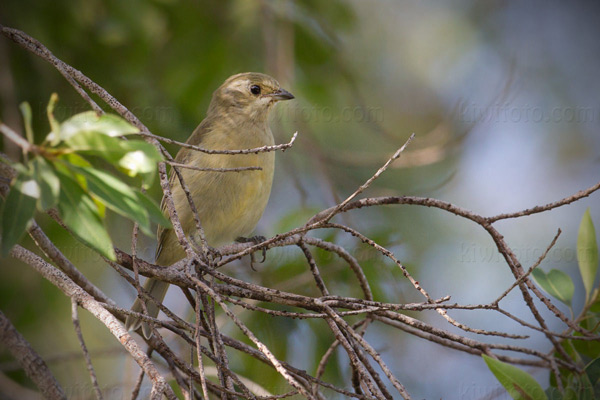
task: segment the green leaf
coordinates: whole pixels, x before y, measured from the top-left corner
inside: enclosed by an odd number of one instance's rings
[[[545,391],[546,396],[548,400],[565,400],[562,393],[554,386],[549,386]],[[555,374],[549,374],[552,376]]]
[[[591,304],[589,308],[589,311],[595,313],[600,313],[600,289],[596,288],[593,292],[590,298]]]
[[[574,285],[569,275],[562,271],[555,269],[550,270],[547,274],[537,267],[532,273],[534,279],[542,289],[552,296],[564,303],[570,306],[574,292]]]
[[[116,162],[125,155],[127,151],[121,144],[124,140],[95,132],[89,131],[82,131],[71,136],[64,141],[70,150],[83,154],[99,156],[112,162]]]
[[[580,393],[578,400],[596,400],[599,398],[598,397],[594,395],[594,388],[591,383],[587,377],[587,375],[583,375],[581,380],[582,382],[581,386]]]
[[[29,142],[33,144],[34,138],[32,127],[32,112],[30,104],[27,102],[22,102],[19,106],[21,112],[23,116],[24,125],[26,133],[26,137]]]
[[[123,148],[127,150],[127,154],[119,160],[118,164],[127,175],[132,176],[142,175],[143,177],[145,187],[149,187],[152,183],[157,170],[157,163],[163,160],[163,157],[155,146],[149,143],[139,140],[130,140],[128,141],[121,141]]]
[[[41,211],[47,210],[57,204],[60,192],[60,182],[52,166],[42,157],[36,157],[32,162],[34,170],[34,176],[39,185],[40,189],[39,207]]]
[[[64,141],[81,132],[94,132],[113,137],[116,137],[131,134],[138,133],[139,129],[135,127],[119,116],[112,114],[97,115],[95,111],[89,111],[77,114],[68,119],[61,124],[59,136],[60,140]]]
[[[520,369],[511,365],[485,355],[482,356],[488,367],[498,380],[512,397],[516,400],[546,400],[547,398],[542,388],[532,376]]]
[[[592,384],[589,379],[587,374],[578,375],[571,373],[568,377],[567,383],[565,386],[565,395],[563,399],[576,400],[593,400],[597,398],[594,395],[594,389]]]
[[[80,167],[92,167],[91,163],[79,155],[75,153],[69,153],[62,155],[58,158],[64,160],[73,165]],[[56,164],[59,165],[61,164]]]
[[[158,206],[146,195],[136,190],[136,195],[140,203],[145,209],[149,214],[150,220],[154,223],[158,224],[168,229],[172,228],[171,222],[164,214]]]
[[[565,339],[561,344],[566,353],[576,362],[580,362],[582,361],[581,357],[576,348],[574,344],[576,341],[569,339]],[[557,356],[557,354],[554,355]]]
[[[585,373],[589,380],[596,396],[600,396],[600,357],[593,360],[587,365],[585,369]]]
[[[565,388],[563,400],[579,400],[578,398],[577,389],[571,385]]]
[[[103,224],[99,214],[98,209],[91,197],[87,195],[78,183],[72,177],[61,172],[57,172],[60,180],[61,188],[58,208],[64,223],[79,240],[109,259],[116,260],[116,256],[114,250],[111,240]]]
[[[89,192],[100,199],[107,207],[120,214],[138,223],[142,231],[149,236],[153,235],[149,214],[140,202],[138,197],[134,190],[120,180],[105,172],[94,168],[82,168],[71,166],[72,169],[84,176],[87,180]]]
[[[140,173],[148,173],[153,171],[156,167],[156,161],[151,158],[147,153],[140,149],[134,149],[138,146],[133,146],[129,145],[128,147],[131,149],[124,157],[119,160],[119,166],[127,171],[131,171],[128,175],[134,176]],[[138,143],[130,143],[133,145],[138,145],[143,143],[136,142]]]
[[[51,134],[49,136],[53,143],[57,143],[60,129],[60,125],[58,121],[54,118],[54,110],[55,106],[59,99],[57,93],[52,93],[49,102],[47,106],[47,115],[49,122],[51,130]]]
[[[142,175],[146,184],[151,183],[157,170],[157,163],[163,159],[159,152],[152,144],[139,140],[124,140],[93,132],[83,131],[70,137],[65,143],[72,150],[85,155],[92,155],[102,157],[116,166],[120,167],[127,175],[132,176]]]
[[[40,187],[32,177],[30,172],[26,170],[20,172],[15,179],[7,196],[3,204],[2,213],[1,229],[2,235],[1,252],[2,256],[7,256],[13,246],[21,240],[27,228],[29,222],[34,214],[36,202],[40,195]]]
[[[600,341],[594,340],[573,340],[572,345],[579,355],[586,357],[590,359],[597,357],[600,353]],[[594,321],[590,321],[589,319],[584,319],[580,324],[581,328],[587,329],[589,322],[595,325]],[[582,334],[578,332],[574,332],[573,336],[582,336]]]
[[[588,208],[584,214],[580,224],[577,242],[577,257],[580,271],[586,292],[586,299],[588,299],[592,290],[598,268],[599,258],[595,231],[589,208]]]

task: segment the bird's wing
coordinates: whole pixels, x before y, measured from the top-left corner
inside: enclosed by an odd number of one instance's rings
[[[213,128],[213,120],[209,117],[201,122],[187,140],[186,143],[198,146],[201,146],[202,140],[207,132]],[[172,229],[166,229],[159,225],[157,231],[157,235],[158,245],[155,254],[155,260],[158,260],[168,235],[172,233]],[[181,148],[178,152],[175,158],[175,162],[185,164],[188,158],[194,150],[183,148]],[[177,179],[177,175],[172,168],[169,177],[169,185],[172,191],[174,189],[174,185]],[[161,201],[161,210],[163,214],[167,214],[166,199],[164,195]]]
[[[157,237],[158,245],[155,254],[155,260],[158,260],[159,257],[164,245],[166,237],[172,229],[165,229],[163,226],[159,225],[157,231]],[[174,187],[175,180],[177,177],[173,170],[171,170],[169,180],[169,187],[172,188]],[[163,196],[160,206],[163,214],[168,215],[166,203],[166,196]]]

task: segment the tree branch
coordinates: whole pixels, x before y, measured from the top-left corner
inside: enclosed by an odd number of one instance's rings
[[[67,398],[62,388],[41,357],[35,351],[22,335],[18,332],[7,317],[0,310],[0,341],[11,354],[15,358],[26,374],[40,390],[44,397],[48,399],[66,399]]]

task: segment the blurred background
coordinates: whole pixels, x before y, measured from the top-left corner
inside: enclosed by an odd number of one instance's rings
[[[278,154],[273,194],[256,233],[268,236],[295,228],[316,212],[345,198],[373,174],[413,132],[417,136],[398,162],[364,195],[412,195],[442,199],[486,216],[528,208],[564,198],[597,182],[600,159],[600,46],[598,26],[600,3],[585,1],[536,1],[520,2],[459,0],[440,2],[380,1],[244,1],[240,0],[70,1],[5,0],[0,5],[0,24],[23,30],[46,45],[56,56],[91,77],[137,115],[154,134],[184,141],[204,116],[212,92],[231,74],[253,70],[271,74],[297,98],[279,106],[271,124],[278,143],[287,142],[296,130],[300,133],[294,148]],[[390,206],[348,213],[342,220],[392,250],[434,298],[451,295],[454,302],[476,305],[492,301],[512,283],[511,273],[482,228],[439,210],[409,206]],[[27,266],[5,258],[0,265],[0,308],[47,361],[71,398],[94,397],[70,320],[69,300]],[[414,398],[475,399],[508,399],[482,360],[376,324],[366,334]],[[61,97],[55,113],[59,121],[89,108],[52,66],[0,36],[0,119],[20,132],[19,102],[31,102],[38,141],[49,132],[45,108],[52,91]],[[575,250],[577,228],[588,206],[598,227],[600,210],[597,195],[551,212],[496,224],[526,269],[534,263],[561,227],[562,235],[541,269],[559,268],[574,277],[576,287],[575,312],[581,305],[582,285],[578,277]],[[312,373],[332,339],[321,321],[278,320],[241,312],[244,320],[279,357]],[[135,381],[138,369],[101,324],[82,311],[82,327],[107,398],[122,398]],[[268,260],[252,273],[246,261],[226,268],[234,276],[283,290],[318,295],[300,252],[290,248],[269,251]],[[346,247],[363,263],[377,300],[393,302],[423,301],[395,266],[347,236],[324,231],[317,234]],[[91,280],[126,308],[134,300],[134,291],[93,253],[71,239],[45,215],[37,218],[57,244]],[[342,295],[361,296],[353,274],[339,260],[317,252],[320,267],[331,292]],[[449,313],[470,327],[524,333],[522,328],[496,313],[472,311]],[[231,359],[235,370],[275,392],[285,391],[274,372],[244,357]],[[350,387],[347,358],[341,351],[328,367],[325,379]],[[131,223],[110,215],[108,224],[116,245],[130,250]],[[5,349],[0,349],[0,372],[28,385]],[[532,320],[515,291],[501,305],[528,321]],[[463,335],[434,312],[410,314],[437,326]],[[171,289],[166,304],[184,314],[189,312],[180,291]],[[155,238],[142,238],[141,255],[152,262]],[[538,335],[519,343],[541,350],[550,350],[549,344]],[[526,368],[546,388],[549,371]],[[221,324],[226,333],[239,337],[236,327],[223,317]],[[2,149],[17,161],[19,151],[5,143]],[[562,327],[549,313],[544,314],[553,330]],[[156,184],[151,193],[160,200],[160,188]]]

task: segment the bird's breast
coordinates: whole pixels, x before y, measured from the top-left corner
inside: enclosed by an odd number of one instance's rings
[[[262,169],[233,172],[200,172],[188,169],[184,174],[184,179],[188,184],[209,244],[214,247],[229,243],[241,236],[247,236],[252,232],[262,215],[269,199],[272,184],[274,164],[274,155],[271,151],[266,153],[230,155],[204,155],[190,164],[203,168],[225,168],[258,167]],[[179,187],[175,196],[180,199],[178,206],[182,211],[178,213],[188,220],[183,222],[185,230],[190,234],[195,230],[192,215],[182,191]]]

